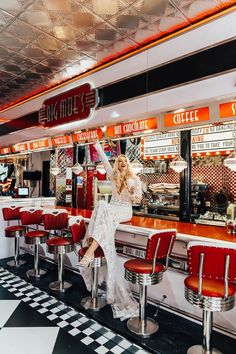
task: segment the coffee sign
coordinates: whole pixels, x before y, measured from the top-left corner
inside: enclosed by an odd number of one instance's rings
[[[87,83],[76,88],[56,96],[50,98],[44,101],[43,105],[39,112],[39,124],[49,128],[55,126],[68,123],[74,121],[80,120],[88,118],[92,109],[96,108],[98,102],[97,93],[96,89],[92,89],[90,84]]]

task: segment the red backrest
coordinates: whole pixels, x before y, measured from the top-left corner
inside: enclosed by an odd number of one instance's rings
[[[82,241],[85,235],[86,231],[85,223],[83,219],[78,219],[71,225],[70,226],[70,230],[73,240],[74,243],[78,243]]]
[[[163,259],[167,257],[171,252],[173,247],[174,241],[176,237],[176,230],[169,229],[171,230],[166,230],[160,231],[150,236],[149,237],[146,250],[146,260],[153,260],[155,253],[156,252],[156,259]],[[159,245],[157,251],[157,253],[156,250],[158,243],[159,240]]]
[[[5,221],[14,220],[19,220],[20,218],[20,208],[23,208],[21,207],[12,206],[10,207],[6,207],[2,208],[3,218]]]
[[[32,207],[27,210],[26,210],[20,211],[20,217],[22,225],[39,225],[42,221],[42,217],[43,209],[40,209]]]
[[[43,213],[42,217],[45,230],[59,230],[64,229],[68,227],[68,213],[66,212],[54,211],[50,213]]]
[[[188,268],[189,274],[195,276],[199,277],[199,271],[200,255],[204,254],[202,277],[204,278],[222,280],[224,279],[225,269],[225,264],[227,255],[229,255],[229,267],[228,280],[232,281],[236,280],[236,249],[221,246],[202,242],[198,244],[195,242],[190,242],[188,246]]]

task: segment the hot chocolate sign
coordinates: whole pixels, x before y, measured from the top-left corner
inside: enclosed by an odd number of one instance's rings
[[[73,121],[80,120],[88,118],[91,112],[91,109],[95,109],[98,103],[97,90],[92,88],[90,84],[87,83],[76,88],[56,96],[50,98],[44,101],[42,107],[39,112],[39,124],[49,128],[55,126],[68,123]]]

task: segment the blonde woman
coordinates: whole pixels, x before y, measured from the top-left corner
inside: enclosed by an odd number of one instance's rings
[[[113,315],[115,318],[120,317],[126,318],[136,316],[138,312],[138,305],[131,292],[127,283],[124,279],[124,274],[123,265],[119,263],[115,248],[115,240],[114,240],[116,229],[119,223],[129,221],[132,217],[132,203],[140,202],[142,194],[141,187],[141,180],[132,171],[128,158],[124,155],[119,155],[114,164],[114,168],[112,168],[100,144],[97,141],[94,145],[105,168],[106,172],[112,183],[112,195],[110,203],[103,201],[99,201],[92,214],[88,227],[85,240],[93,239],[85,255],[79,264],[82,267],[88,267],[93,260],[95,250],[100,246],[103,250],[106,259],[107,269],[105,274],[107,291],[107,301],[112,305]],[[87,285],[89,285],[88,272],[82,268],[82,274]]]

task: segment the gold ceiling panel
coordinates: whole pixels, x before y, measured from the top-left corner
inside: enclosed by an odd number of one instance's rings
[[[236,0],[227,1],[222,0],[87,0],[1,0],[0,4],[0,109],[16,101],[30,96],[38,90],[43,90],[51,86],[58,84],[84,72],[93,67],[127,52],[141,47],[146,43],[164,36],[181,28],[189,26],[203,18],[236,4]]]

